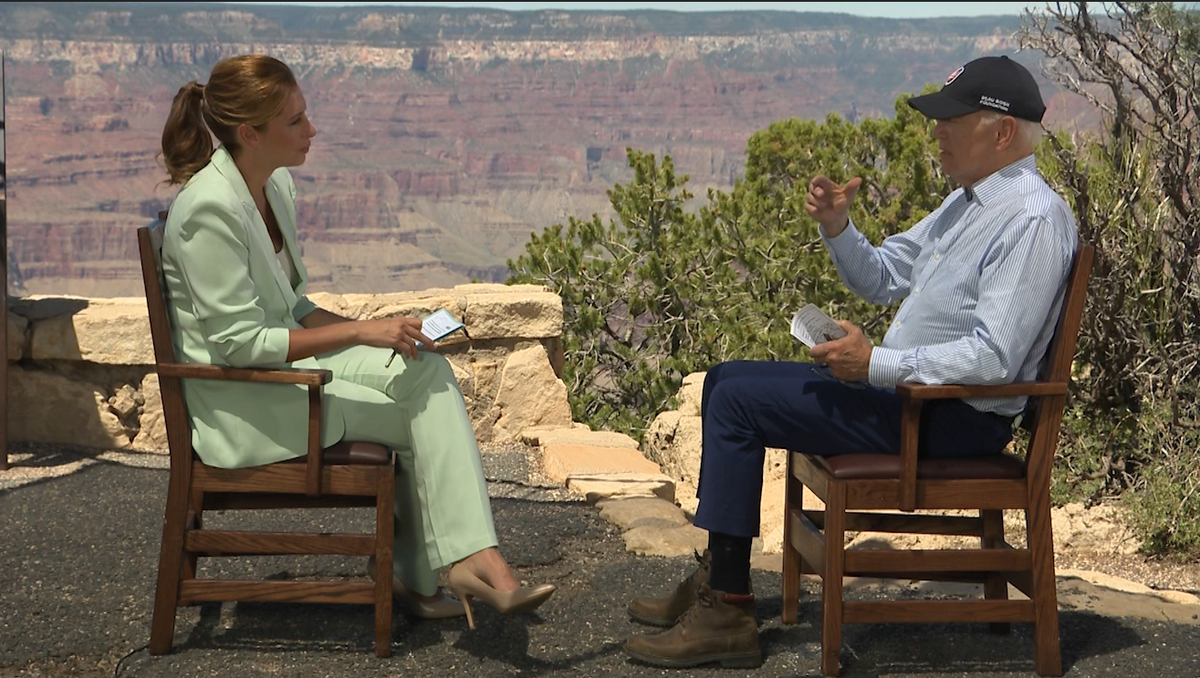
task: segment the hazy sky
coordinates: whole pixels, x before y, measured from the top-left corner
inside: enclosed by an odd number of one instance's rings
[[[748,2],[726,3],[644,2],[482,2],[290,2],[285,4],[325,6],[360,5],[394,5],[460,7],[490,7],[513,11],[549,9],[601,10],[659,9],[673,11],[717,11],[767,9],[787,11],[843,13],[865,16],[897,18],[918,18],[948,16],[1019,15],[1025,7],[1044,8],[1046,3],[1010,2],[889,2]],[[237,4],[259,4],[255,3],[232,3]]]

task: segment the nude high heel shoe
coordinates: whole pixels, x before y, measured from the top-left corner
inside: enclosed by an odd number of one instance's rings
[[[433,601],[423,600],[411,594],[398,577],[393,576],[393,599],[401,604],[412,614],[420,619],[433,620],[457,617],[463,615],[464,611],[460,606],[460,601],[444,594],[439,586],[439,593],[443,594]],[[375,556],[370,556],[367,571],[371,579],[375,580]]]
[[[455,565],[450,570],[448,576],[448,584],[454,595],[462,601],[470,629],[475,629],[471,604],[471,598],[477,598],[485,602],[502,614],[531,610],[545,602],[557,588],[552,584],[545,584],[528,588],[521,588],[514,591],[499,591],[492,587],[461,565]]]

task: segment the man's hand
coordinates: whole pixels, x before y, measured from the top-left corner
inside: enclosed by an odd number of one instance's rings
[[[422,320],[415,317],[397,316],[389,318],[363,321],[358,322],[358,343],[366,345],[392,349],[413,359],[418,357],[416,342],[421,342],[427,349],[435,348],[435,343],[421,332]]]
[[[846,336],[839,339],[820,343],[810,349],[810,356],[818,364],[828,365],[833,376],[845,381],[866,381],[869,375],[870,358],[873,346],[858,327],[847,321],[837,320],[837,324],[846,332]]]
[[[805,205],[806,212],[818,222],[824,235],[831,238],[836,237],[847,227],[849,219],[849,208],[858,189],[862,183],[862,179],[858,177],[851,179],[843,188],[825,176],[816,176],[810,183]]]

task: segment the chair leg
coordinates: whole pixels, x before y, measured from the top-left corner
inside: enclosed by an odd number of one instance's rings
[[[803,493],[802,484],[792,474],[791,452],[788,455],[785,494],[782,555],[783,597],[782,621],[787,624],[794,624],[798,622],[798,607],[800,592],[801,566],[801,558],[791,542],[793,526],[792,511],[802,509]]]
[[[1032,559],[1032,586],[1033,590],[1035,665],[1037,673],[1042,676],[1062,676],[1061,654],[1051,519],[1046,493],[1042,493],[1033,499],[1026,511],[1027,537]]]
[[[198,530],[203,529],[203,501],[204,493],[200,490],[194,490],[192,494],[188,516],[189,529]],[[182,580],[196,579],[198,556],[191,552],[184,554]]]
[[[151,631],[149,650],[153,656],[169,653],[172,645],[179,591],[189,499],[185,478],[182,471],[172,468],[167,497]]]
[[[825,556],[822,595],[822,672],[824,676],[837,676],[840,670],[839,657],[841,644],[843,611],[843,582],[845,567],[846,492],[844,483],[834,481],[829,483],[825,511],[825,522],[823,532],[825,543]]]
[[[378,658],[391,657],[392,627],[394,512],[394,473],[391,466],[387,466],[381,471],[376,495],[377,503],[376,531],[375,616],[375,653]]]
[[[980,510],[980,515],[983,527],[983,534],[981,540],[983,549],[991,549],[1000,548],[1006,543],[1005,539],[1002,510]],[[1003,572],[989,572],[984,587],[984,598],[990,600],[1008,600],[1008,578]],[[997,634],[1009,634],[1012,626],[1008,623],[994,622],[990,624],[991,632]]]

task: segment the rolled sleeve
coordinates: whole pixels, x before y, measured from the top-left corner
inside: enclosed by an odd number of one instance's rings
[[[285,364],[289,347],[289,329],[281,326],[269,327],[250,273],[247,235],[237,215],[226,205],[214,200],[199,203],[182,220],[176,236],[177,266],[190,296],[196,317],[206,340],[227,364],[237,367]]]
[[[311,313],[319,307],[306,296],[300,296],[293,310],[293,317],[298,323],[303,318]]]

